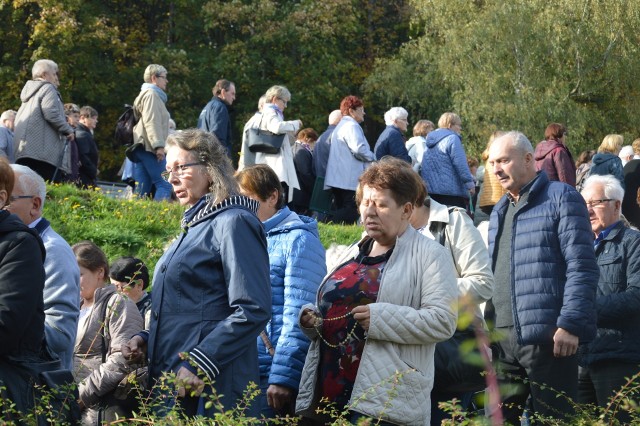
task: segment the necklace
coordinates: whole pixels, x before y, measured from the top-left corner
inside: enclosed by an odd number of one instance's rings
[[[328,346],[334,349],[345,345],[348,341],[354,335],[356,328],[359,324],[356,320],[353,325],[343,340],[342,340],[336,344],[333,344],[329,342],[323,337],[322,332],[319,328],[320,324],[325,321],[329,322],[338,320],[345,319],[353,315],[351,311],[350,311],[345,314],[337,317],[329,318],[322,318],[314,314],[315,317],[314,326],[315,329],[322,342]]]

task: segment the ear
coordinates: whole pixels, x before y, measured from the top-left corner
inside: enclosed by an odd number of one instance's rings
[[[408,202],[403,205],[403,209],[402,218],[407,220],[411,217],[413,210],[414,206],[413,203]]]
[[[5,207],[8,199],[8,194],[6,190],[5,189],[1,189],[3,190],[0,190],[0,209]]]
[[[31,214],[33,217],[37,217],[41,215],[42,213],[42,207],[43,203],[41,198],[36,196],[32,198]]]
[[[267,199],[267,205],[270,207],[275,208],[276,204],[277,206],[279,194],[277,190],[274,190],[271,194]]]

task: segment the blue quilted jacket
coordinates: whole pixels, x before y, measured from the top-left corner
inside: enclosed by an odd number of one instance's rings
[[[421,167],[421,175],[426,184],[429,193],[452,196],[468,197],[470,189],[475,187],[475,183],[468,166],[465,152],[459,135],[451,130],[441,128],[428,133],[426,140],[426,149],[423,156]]]
[[[297,391],[310,340],[299,329],[298,318],[300,308],[305,304],[314,303],[318,287],[326,273],[325,251],[319,239],[317,222],[305,216],[299,216],[285,207],[268,220],[263,222],[267,236],[272,292],[272,307],[271,320],[265,330],[275,350],[274,358],[269,355],[261,338],[257,338],[259,357],[261,388],[265,388],[270,384],[276,384],[288,387]]]
[[[618,360],[626,362],[640,363],[640,232],[625,227],[620,221],[599,244],[596,250],[597,262],[601,271],[596,301],[598,325],[597,334],[593,342],[580,346],[580,363],[587,366],[602,360]]]
[[[584,199],[576,190],[565,183],[549,180],[544,172],[539,172],[539,176],[531,187],[527,202],[517,211],[513,222],[511,264],[512,281],[511,286],[512,309],[519,345],[550,344],[557,328],[562,328],[579,337],[581,344],[594,338],[596,330],[596,316],[595,299],[599,273],[593,248],[593,236]],[[489,233],[489,249],[495,262],[495,241],[499,224],[503,222],[509,201],[504,195],[495,206],[490,218]]]

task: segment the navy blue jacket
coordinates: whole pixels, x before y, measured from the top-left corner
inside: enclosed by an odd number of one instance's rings
[[[608,153],[597,153],[593,157],[589,175],[612,175],[618,179],[624,190],[625,186],[623,168],[621,160],[618,156]]]
[[[389,155],[406,161],[411,165],[411,159],[405,146],[405,139],[401,131],[396,127],[392,125],[388,125],[379,137],[374,148],[376,159],[379,160],[386,155]]]
[[[320,135],[313,149],[313,163],[316,176],[324,178],[326,175],[326,171],[331,145],[331,137],[336,125],[329,125],[327,129]]]
[[[596,299],[597,317],[597,335],[593,341],[580,347],[580,363],[587,366],[597,361],[606,360],[618,360],[640,364],[640,232],[626,228],[620,221],[599,244],[595,251],[600,272]]]
[[[580,342],[590,341],[595,335],[596,329],[595,302],[596,290],[599,274],[594,253],[591,227],[585,201],[573,187],[559,181],[550,181],[542,170],[531,186],[526,203],[516,212],[513,223],[512,236],[511,270],[512,280],[511,286],[512,310],[514,314],[514,324],[520,345],[552,344],[554,334],[559,327],[579,337]],[[489,250],[495,264],[496,247],[495,240],[499,226],[503,221],[509,201],[505,194],[496,204],[490,218],[489,233]]]
[[[215,134],[218,139],[227,150],[228,155],[231,156],[232,150],[232,145],[231,122],[227,105],[219,97],[214,96],[210,102],[202,110],[198,119],[197,127],[211,133]]]
[[[243,196],[234,196],[217,205],[211,204],[207,196],[185,213],[184,231],[172,244],[157,263],[153,280],[152,305],[148,345],[149,375],[152,380],[160,377],[163,372],[177,372],[185,363],[178,354],[186,351],[199,368],[213,381],[221,403],[225,409],[231,408],[242,398],[249,382],[259,383],[259,375],[256,339],[269,320],[271,311],[271,294],[269,280],[269,263],[266,240],[262,224],[251,209],[257,209],[257,203]],[[199,414],[211,415],[215,407]]]
[[[297,391],[310,340],[301,332],[298,320],[300,308],[305,304],[314,303],[318,286],[326,274],[325,251],[319,239],[317,224],[315,220],[305,216],[299,216],[285,207],[264,223],[267,235],[272,293],[272,316],[266,330],[275,351],[273,359],[268,353],[261,338],[258,338],[258,347],[261,382],[261,387],[265,388],[270,384],[282,385]]]

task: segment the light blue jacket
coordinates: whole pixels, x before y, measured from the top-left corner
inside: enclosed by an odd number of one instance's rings
[[[261,387],[265,388],[270,384],[282,385],[297,391],[310,340],[301,332],[298,322],[298,314],[303,305],[314,302],[317,289],[326,273],[325,252],[319,238],[317,224],[315,220],[305,216],[299,216],[286,206],[269,219],[263,223],[267,234],[272,295],[272,303],[271,320],[266,329],[267,334],[275,350],[274,358],[269,355],[261,338],[257,338],[260,368]]]
[[[426,141],[426,149],[423,156],[421,168],[422,179],[427,183],[428,193],[462,197],[469,197],[469,190],[475,187],[475,183],[468,166],[465,152],[462,145],[460,136],[451,130],[441,128],[428,133]]]
[[[65,367],[69,369],[73,369],[73,356],[78,325],[80,292],[80,271],[74,254],[67,242],[48,225],[40,234],[46,251],[46,257],[44,263],[46,277],[43,295],[45,315],[45,334],[47,343],[50,349],[59,356]]]

